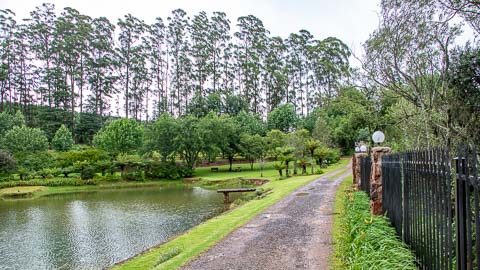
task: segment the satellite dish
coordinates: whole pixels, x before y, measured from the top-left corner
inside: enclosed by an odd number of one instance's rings
[[[379,131],[375,131],[372,135],[372,139],[374,142],[375,143],[380,143],[384,142],[385,138],[385,136],[383,132]]]
[[[360,147],[356,146],[358,147],[355,147],[355,152],[359,152],[360,151]]]
[[[367,150],[367,149],[366,145],[361,145],[360,148],[361,153],[362,152],[366,152]]]

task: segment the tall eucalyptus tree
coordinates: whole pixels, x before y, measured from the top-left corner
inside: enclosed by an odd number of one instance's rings
[[[119,42],[117,49],[116,47],[117,55],[118,70],[121,88],[123,91],[125,117],[128,118],[132,109],[131,107],[132,103],[131,100],[139,85],[137,76],[137,81],[134,81],[135,73],[140,70],[139,66],[144,65],[143,56],[144,48],[142,42],[142,38],[146,30],[146,24],[141,20],[128,13],[123,19],[119,19],[118,24],[120,31],[118,38]]]
[[[15,14],[10,10],[0,10],[0,80],[0,110],[4,110],[5,102],[12,102],[13,95],[12,91],[14,86],[14,81],[13,70],[15,66],[15,52],[14,54],[15,41],[14,43],[16,28],[16,22],[14,18]]]
[[[86,103],[87,101],[86,107],[88,111],[92,112],[96,115],[103,115],[105,111],[109,109],[109,98],[116,93],[115,87],[115,83],[117,76],[114,74],[116,65],[113,38],[115,26],[105,17],[92,19],[92,34],[89,40],[90,57],[88,58],[87,67],[87,80],[90,86],[90,94],[87,98]]]
[[[53,75],[53,68],[54,54],[53,50],[55,22],[56,16],[55,11],[55,7],[53,4],[45,3],[40,6],[36,7],[34,11],[30,12],[30,18],[24,20],[28,23],[29,35],[28,41],[30,45],[31,52],[33,52],[37,66],[35,72],[40,77],[41,81],[36,90],[40,96],[39,99],[42,106],[45,102],[50,107],[54,106],[53,96],[54,98]]]
[[[220,80],[223,68],[223,73],[225,76],[225,81],[228,82],[229,75],[225,71],[225,69],[229,69],[229,62],[231,58],[231,51],[229,48],[231,37],[229,33],[230,31],[230,22],[224,12],[214,12],[209,25],[209,31],[208,40],[212,47],[211,54],[211,60],[212,82],[213,92],[216,93],[220,88],[225,95],[228,88],[227,82],[222,88]]]
[[[170,91],[170,114],[182,115],[188,106],[188,100],[192,93],[191,79],[190,76],[192,62],[189,56],[189,43],[187,35],[189,24],[189,19],[185,11],[181,9],[177,9],[172,12],[172,17],[167,18],[169,22],[168,27],[168,38],[169,54],[171,58]]]
[[[162,19],[158,17],[153,25],[150,26],[149,31],[149,38],[150,48],[149,53],[150,75],[153,88],[152,90],[156,97],[154,105],[154,113],[159,116],[168,110],[167,103],[168,105],[168,74],[169,68],[168,53],[167,36],[166,27]]]
[[[242,80],[240,87],[241,93],[247,100],[251,100],[251,109],[254,113],[258,113],[262,111],[262,106],[264,97],[264,93],[262,93],[261,76],[264,68],[264,61],[267,43],[267,34],[269,33],[265,28],[262,21],[253,15],[243,16],[238,18],[238,31],[234,34],[237,39],[237,59],[240,70],[240,75]]]

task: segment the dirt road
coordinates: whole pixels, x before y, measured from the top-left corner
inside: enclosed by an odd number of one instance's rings
[[[211,270],[244,269],[272,270],[287,269],[328,269],[328,262],[331,251],[331,231],[333,216],[332,212],[336,189],[343,179],[350,175],[351,169],[342,168],[318,179],[292,193],[243,226],[233,232],[209,250],[181,269]],[[340,176],[333,179],[327,179],[342,172],[346,172]]]

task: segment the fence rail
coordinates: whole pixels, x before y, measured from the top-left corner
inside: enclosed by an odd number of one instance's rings
[[[371,164],[371,157],[367,156],[368,157],[361,157],[360,162],[360,175],[361,181],[360,186],[361,190],[365,191],[368,195],[370,198],[370,184]]]
[[[399,154],[386,155],[382,159],[382,203],[385,214],[390,219],[398,234],[411,248],[415,252],[422,269],[480,269],[480,202],[479,155],[474,147],[468,147],[462,146],[455,153],[446,148],[421,151],[411,151]],[[369,192],[368,188],[363,186],[366,179],[371,179],[365,175],[370,174],[371,166],[366,166],[367,159],[361,159],[361,170],[362,190]]]

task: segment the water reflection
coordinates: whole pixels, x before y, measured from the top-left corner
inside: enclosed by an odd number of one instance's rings
[[[178,234],[223,211],[223,197],[215,192],[199,188],[186,189],[182,188],[143,188],[136,189],[108,191],[62,195],[34,200],[0,202],[0,269],[100,269],[130,257],[148,248],[165,241]]]

